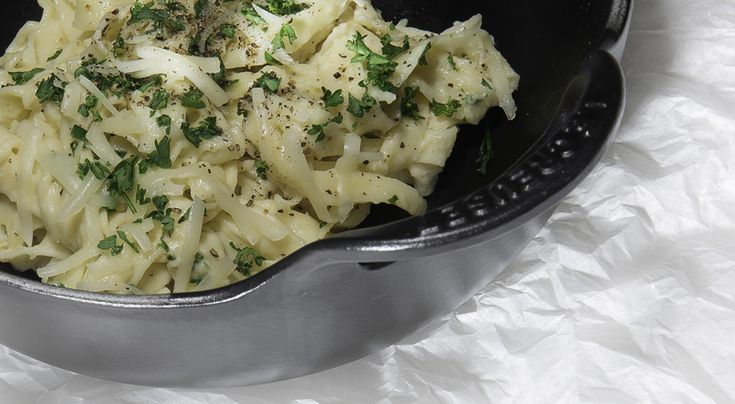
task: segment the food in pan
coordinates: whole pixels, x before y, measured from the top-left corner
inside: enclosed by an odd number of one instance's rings
[[[492,37],[482,29],[479,15],[437,34],[385,21],[367,0],[217,0],[132,2],[128,0],[40,0],[44,17],[23,27],[0,61],[0,260],[22,270],[35,270],[43,282],[96,292],[150,294],[206,290],[242,281],[305,245],[361,223],[375,204],[392,204],[415,216],[423,213],[436,180],[452,150],[460,124],[477,124],[491,107],[500,106],[511,120],[516,112],[512,95],[520,78],[495,48]]]

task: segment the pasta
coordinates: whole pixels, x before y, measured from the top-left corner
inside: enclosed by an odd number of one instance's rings
[[[38,0],[44,12],[41,21],[25,24],[0,61],[0,259],[20,270],[33,270],[46,283],[97,292],[143,294],[192,292],[220,287],[252,276],[305,245],[361,223],[373,204],[390,203],[415,216],[426,211],[426,199],[452,150],[461,123],[477,124],[491,107],[500,106],[511,120],[516,112],[512,96],[520,79],[502,56],[476,16],[437,34],[409,27],[406,21],[387,23],[367,0],[158,0],[135,2],[128,0]]]

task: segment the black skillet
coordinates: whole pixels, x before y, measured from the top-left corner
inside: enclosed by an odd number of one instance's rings
[[[218,386],[253,384],[299,376],[345,363],[394,343],[461,304],[500,273],[538,231],[556,205],[594,167],[614,136],[624,107],[624,81],[618,62],[624,45],[633,0],[502,1],[496,0],[378,0],[374,2],[389,20],[408,17],[413,25],[440,32],[454,21],[483,13],[485,28],[495,36],[498,47],[522,77],[516,97],[519,108],[517,119],[508,123],[499,111],[492,112],[480,127],[464,127],[449,163],[430,202],[431,211],[419,218],[403,218],[392,209],[378,208],[361,229],[310,245],[253,278],[236,285],[204,293],[167,296],[114,296],[75,291],[44,285],[7,267],[0,271],[0,342],[18,351],[54,365],[93,376],[136,384],[179,386]],[[0,28],[1,45],[6,46],[24,21],[41,16],[34,1],[5,2],[5,23]],[[475,160],[485,129],[491,130],[495,156],[485,176],[478,174]]]

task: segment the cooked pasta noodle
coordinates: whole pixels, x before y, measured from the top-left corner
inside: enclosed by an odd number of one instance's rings
[[[33,269],[45,283],[99,292],[146,294],[187,292],[221,287],[247,278],[307,244],[361,223],[373,204],[392,203],[412,215],[420,215],[455,142],[459,123],[477,124],[490,107],[500,106],[511,120],[516,112],[512,95],[520,79],[494,46],[492,37],[482,29],[479,15],[437,34],[385,21],[367,0],[154,0],[144,3],[127,0],[41,0],[42,20],[24,25],[0,62],[0,259],[21,270]]]

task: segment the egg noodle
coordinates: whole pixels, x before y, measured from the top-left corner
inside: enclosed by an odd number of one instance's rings
[[[490,107],[500,106],[511,120],[516,112],[512,95],[520,79],[499,52],[477,16],[437,34],[385,21],[367,0],[161,0],[134,2],[127,0],[41,0],[42,20],[25,24],[0,61],[0,260],[22,270],[34,270],[45,283],[98,292],[145,294],[191,292],[224,286],[247,278],[307,244],[360,224],[373,204],[394,204],[412,215],[420,215],[455,142],[459,124],[477,124]]]

